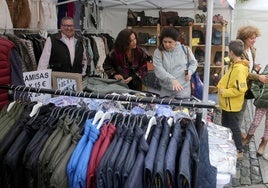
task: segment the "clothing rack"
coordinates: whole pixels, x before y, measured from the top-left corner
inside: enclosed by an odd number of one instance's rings
[[[57,3],[56,6],[57,6],[69,3],[79,1],[81,0],[67,0],[69,1],[65,1]],[[85,2],[87,2],[86,0]]]
[[[196,117],[195,126],[198,134],[199,136],[200,131],[200,127],[202,124],[202,119],[203,115],[202,108],[215,108],[215,104],[211,103],[198,102],[194,101],[186,101],[174,99],[162,98],[164,99],[152,97],[137,96],[139,97],[121,95],[117,94],[106,94],[83,92],[78,92],[67,90],[64,91],[60,90],[56,90],[43,88],[39,88],[29,87],[21,85],[17,86],[11,85],[0,85],[0,89],[12,90],[16,91],[25,92],[30,92],[46,94],[59,95],[70,96],[87,98],[104,99],[114,100],[121,101],[134,102],[147,103],[156,104],[171,105],[188,107],[195,108],[199,108],[196,112]]]
[[[60,2],[56,4],[57,6],[60,5],[69,3],[74,2],[79,0],[67,0],[69,1]]]
[[[107,94],[83,92],[78,92],[67,90],[66,91],[49,89],[43,88],[39,88],[29,87],[21,85],[17,86],[11,85],[0,85],[0,89],[12,90],[16,91],[27,92],[42,93],[46,94],[61,95],[79,97],[89,98],[104,99],[132,102],[149,103],[168,105],[182,106],[196,108],[215,108],[215,104],[211,103],[198,102],[194,101],[186,101],[174,99],[162,98],[139,96],[129,96],[114,94]]]
[[[213,108],[214,104],[199,102],[188,102],[180,100],[172,99],[161,99],[153,97],[129,97],[121,95],[105,94],[93,93],[81,92],[69,91],[55,90],[43,88],[37,88],[29,87],[21,85],[16,86],[14,85],[0,85],[0,89],[17,91],[24,92],[44,93],[51,94],[60,95],[89,98],[108,99],[123,101],[135,102],[152,103],[166,104],[175,105],[187,106],[191,107],[206,108]],[[193,167],[193,178],[197,177],[198,175],[198,166],[194,162]],[[200,121],[196,121],[195,125],[198,129],[197,130],[198,136],[199,134],[199,129],[201,128],[201,123]],[[195,118],[201,120],[201,116],[198,115],[202,114],[197,112],[197,117]],[[200,110],[202,109],[197,109]],[[199,122],[198,124],[196,123]]]

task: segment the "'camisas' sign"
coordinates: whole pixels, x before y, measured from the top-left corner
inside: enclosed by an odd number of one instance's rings
[[[52,88],[51,83],[51,69],[46,69],[48,70],[36,71],[24,72],[23,75],[26,86],[36,88],[43,88],[50,89]],[[30,97],[31,97],[31,101],[40,101],[42,102],[50,98],[51,98],[51,96],[50,94],[34,93],[29,93]]]

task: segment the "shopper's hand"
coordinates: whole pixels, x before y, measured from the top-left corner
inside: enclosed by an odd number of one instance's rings
[[[254,67],[254,69],[258,74],[261,69],[261,65],[259,64],[255,64]]]
[[[268,82],[268,76],[266,75],[259,75],[259,79],[262,83],[267,84]]]
[[[179,81],[175,80],[172,80],[172,89],[176,91],[180,91],[184,89],[183,88],[181,84],[180,85]]]
[[[117,80],[124,80],[123,76],[119,74],[115,74],[117,75],[114,75],[114,78]]]
[[[189,73],[189,70],[187,75],[185,75],[185,80],[188,81],[191,79],[191,73]]]
[[[124,80],[126,84],[127,83],[128,84],[133,78],[132,77],[128,77],[128,78]]]
[[[221,96],[223,92],[223,89],[218,89],[218,92]]]

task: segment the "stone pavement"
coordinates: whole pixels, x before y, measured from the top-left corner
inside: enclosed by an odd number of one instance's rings
[[[268,145],[265,152],[265,154],[261,157],[257,156],[257,149],[261,140],[262,135],[263,137],[264,124],[265,116],[262,122],[257,129],[254,136],[248,146],[244,146],[244,155],[243,159],[237,162],[237,170],[236,174],[232,177],[231,182],[223,188],[229,188],[233,187],[238,188],[268,188]],[[242,127],[242,132],[246,133],[249,127],[252,120],[254,111],[254,107],[252,103],[248,102],[248,107],[246,111],[245,110],[244,121]]]

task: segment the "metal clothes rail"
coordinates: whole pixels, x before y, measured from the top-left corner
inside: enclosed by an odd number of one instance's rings
[[[42,93],[57,95],[61,95],[78,97],[89,98],[106,99],[120,101],[134,102],[147,103],[162,104],[169,105],[182,106],[196,108],[215,108],[215,104],[206,102],[208,103],[193,101],[186,101],[174,99],[162,98],[164,99],[154,97],[136,96],[129,96],[114,94],[88,93],[90,92],[78,92],[66,90],[65,91],[61,90],[55,90],[43,88],[36,88],[19,85],[20,86],[8,85],[0,85],[0,89],[12,90],[17,91],[27,92]]]

